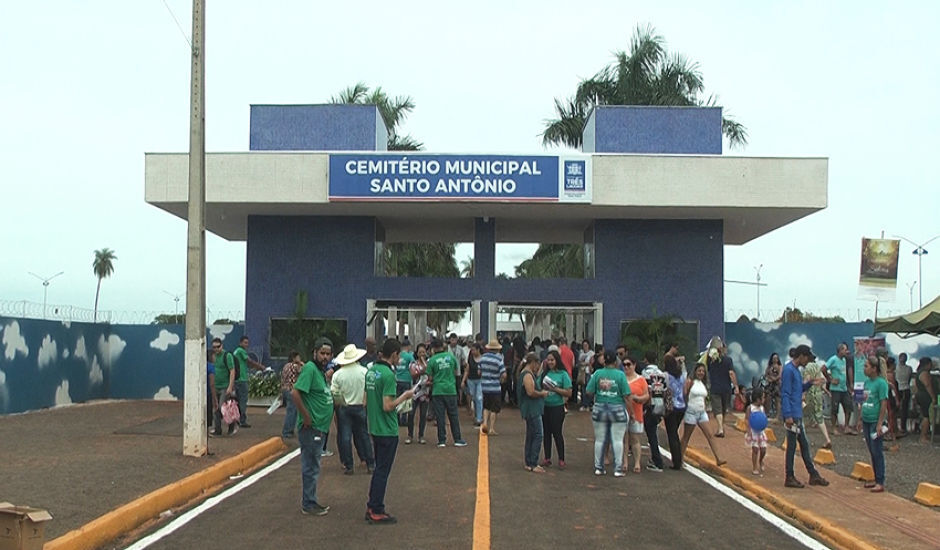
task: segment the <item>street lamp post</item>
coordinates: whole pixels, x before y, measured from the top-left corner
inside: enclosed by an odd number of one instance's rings
[[[940,235],[935,236],[923,243],[917,243],[905,237],[898,235],[894,235],[895,238],[901,239],[915,246],[913,253],[918,256],[918,278],[919,308],[923,308],[922,290],[923,292],[922,273],[922,256],[929,252],[924,247],[931,242],[939,238],[940,238]]]
[[[63,271],[49,277],[43,277],[32,272],[27,272],[31,275],[42,281],[44,291],[43,304],[43,318],[45,321],[46,317],[47,293],[49,284],[51,280],[65,273]]]
[[[172,293],[164,290],[163,292],[168,295],[172,297],[175,303],[175,315],[178,319],[179,313],[179,304],[181,297],[181,295]]]
[[[760,315],[760,298],[761,276],[760,272],[764,264],[760,264],[760,265],[754,268],[756,272],[756,280],[757,304],[757,315],[756,317],[759,321]]]
[[[912,311],[914,310],[913,305],[913,288],[917,285],[917,281],[914,281],[910,283],[906,283],[906,285],[909,289],[910,309]]]

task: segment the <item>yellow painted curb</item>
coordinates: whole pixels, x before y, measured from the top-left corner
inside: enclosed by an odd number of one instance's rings
[[[857,480],[866,481],[875,481],[874,472],[870,464],[862,462],[855,462],[850,477]]]
[[[817,535],[841,548],[855,550],[877,550],[877,547],[851,533],[845,529],[800,508],[786,499],[726,467],[719,467],[710,459],[706,458],[705,454],[689,447],[685,456],[694,460],[697,466],[723,478],[732,485],[739,488],[777,513],[792,518]]]
[[[931,483],[923,482],[918,485],[918,488],[914,496],[914,500],[924,505],[933,507],[940,506],[940,486]]]
[[[819,449],[816,454],[814,458],[814,462],[821,465],[827,465],[836,463],[835,457],[833,453],[830,449]]]
[[[776,442],[777,440],[776,436],[774,432],[771,428],[765,428],[764,432],[767,438],[768,442]]]
[[[203,492],[223,482],[232,475],[250,470],[262,461],[287,449],[280,437],[274,437],[256,445],[233,457],[224,460],[192,475],[156,490],[97,518],[77,529],[71,531],[45,544],[43,550],[69,550],[85,548],[96,548],[108,542],[154,518],[164,511],[182,505],[198,496]]]
[[[748,429],[748,424],[746,419],[744,418],[740,418],[736,421],[735,428],[735,429],[741,432],[746,432]]]

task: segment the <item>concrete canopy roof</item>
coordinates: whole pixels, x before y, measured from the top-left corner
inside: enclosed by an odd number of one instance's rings
[[[591,204],[479,202],[329,202],[328,152],[243,152],[206,154],[206,229],[228,240],[246,240],[248,216],[375,216],[384,225],[388,242],[418,242],[428,239],[427,223],[436,221],[433,236],[438,241],[472,242],[475,217],[497,219],[497,242],[581,243],[584,229],[595,219],[723,219],[725,244],[742,244],[827,207],[828,158],[785,158],[673,155],[592,154],[593,198]],[[185,220],[187,215],[188,181],[188,155],[184,153],[147,153],[145,159],[145,201]]]

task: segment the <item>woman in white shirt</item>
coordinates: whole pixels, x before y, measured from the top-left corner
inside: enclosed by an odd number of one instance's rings
[[[705,400],[708,394],[708,390],[705,384],[706,368],[704,364],[700,363],[696,366],[692,377],[686,380],[684,391],[686,398],[687,406],[683,421],[682,450],[684,455],[694,430],[697,425],[705,436],[715,458],[717,466],[721,466],[727,462],[721,459],[711,433],[708,427],[709,421]]]

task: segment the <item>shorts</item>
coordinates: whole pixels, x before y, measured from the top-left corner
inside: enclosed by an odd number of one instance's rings
[[[758,432],[749,429],[745,436],[745,440],[748,445],[753,448],[767,448],[768,444],[768,439],[766,434],[764,431]]]
[[[852,396],[848,392],[836,390],[831,392],[831,411],[834,417],[838,415],[839,407],[841,405],[845,413],[850,416],[854,408]]]
[[[731,398],[731,392],[723,392],[721,393],[711,393],[711,400],[712,412],[716,414],[725,414],[730,410]]]
[[[645,432],[644,423],[640,421],[630,420],[629,422],[628,429],[629,433],[634,434],[641,434]]]
[[[499,413],[501,410],[502,402],[502,398],[501,394],[495,393],[483,393],[483,408],[488,411],[495,413]]]
[[[690,425],[696,425],[702,423],[706,423],[710,421],[706,410],[698,411],[698,412],[688,409],[687,409],[684,415],[683,422]]]

